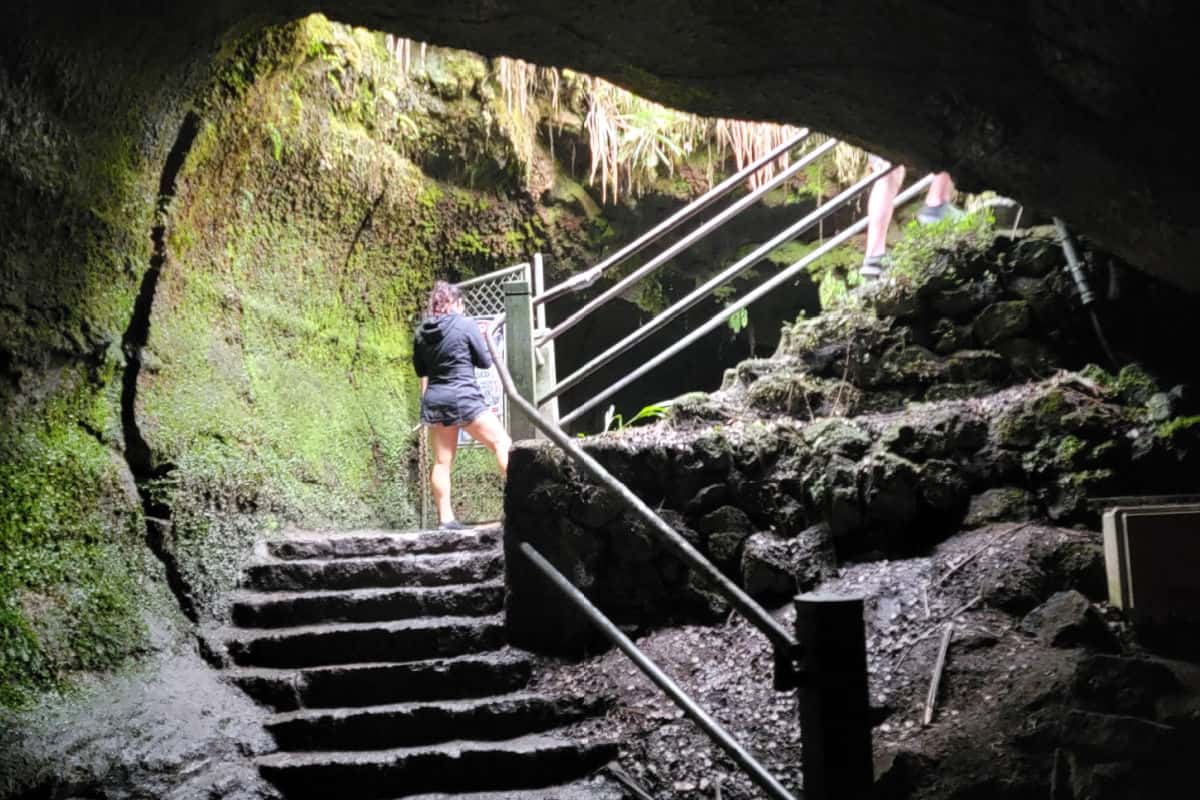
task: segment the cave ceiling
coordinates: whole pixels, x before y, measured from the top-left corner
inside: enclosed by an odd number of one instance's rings
[[[947,168],[966,190],[995,189],[1042,212],[1059,215],[1139,267],[1194,291],[1200,290],[1200,272],[1191,259],[1200,249],[1197,150],[1180,111],[1191,95],[1176,88],[1193,74],[1191,22],[1197,15],[1193,3],[1122,0],[1036,0],[981,4],[939,0],[866,2],[860,0],[591,2],[554,0],[325,0],[220,0],[204,3],[97,3],[81,12],[68,3],[18,1],[6,39],[28,49],[61,36],[80,44],[118,41],[128,65],[164,58],[209,60],[234,33],[318,11],[336,19],[421,40],[597,73],[657,101],[703,114],[801,123],[851,141],[918,168]],[[182,116],[185,104],[175,104],[168,113]]]

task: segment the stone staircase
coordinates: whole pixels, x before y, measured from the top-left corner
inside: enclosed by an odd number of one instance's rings
[[[500,527],[462,531],[370,532],[324,535],[310,534],[260,543],[255,562],[244,571],[242,586],[233,599],[232,625],[223,636],[233,682],[273,712],[266,725],[280,749],[259,759],[260,771],[288,798],[389,798],[429,794],[497,798],[619,798],[609,782],[587,776],[617,756],[615,742],[576,742],[555,733],[555,729],[603,711],[602,701],[542,696],[525,690],[533,667],[529,657],[506,646],[503,622],[504,585]]]

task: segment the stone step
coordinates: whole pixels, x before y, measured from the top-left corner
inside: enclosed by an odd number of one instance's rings
[[[248,628],[282,628],[328,622],[365,622],[395,620],[424,616],[474,616],[499,613],[504,603],[504,586],[501,581],[461,586],[346,590],[339,592],[240,592],[233,595],[232,618],[235,625]]]
[[[330,708],[357,707],[411,701],[472,698],[515,691],[524,687],[529,681],[532,666],[528,657],[515,651],[501,651],[403,663],[355,664],[296,670],[241,668],[230,674],[234,683],[258,702],[276,711],[290,711],[302,708]]]
[[[373,531],[355,531],[332,533],[309,533],[266,541],[266,550],[272,557],[289,560],[360,558],[455,552],[490,549],[499,546],[503,528],[492,525],[464,530],[431,530],[411,532]]]
[[[613,742],[580,743],[547,736],[531,735],[495,742],[455,741],[427,747],[358,752],[278,753],[258,759],[261,774],[279,788],[289,800],[353,796],[357,800],[376,800],[420,793],[527,789],[536,790],[581,778],[614,759],[618,748]]]
[[[358,663],[412,661],[492,650],[504,645],[505,635],[502,616],[484,617],[430,617],[393,622],[373,623],[349,623],[274,630],[248,629],[230,629],[226,639],[227,648],[234,663],[240,666],[296,668]]]
[[[607,704],[603,702],[551,697],[524,692],[482,698],[375,706],[355,709],[304,710],[276,715],[265,724],[281,750],[296,751],[338,750],[345,751],[420,746],[459,739],[468,734],[472,740],[498,740],[547,731],[602,712]]]
[[[316,591],[405,586],[440,586],[483,582],[501,577],[503,570],[502,552],[497,549],[488,551],[387,557],[277,561],[252,564],[243,573],[242,588],[259,591]]]

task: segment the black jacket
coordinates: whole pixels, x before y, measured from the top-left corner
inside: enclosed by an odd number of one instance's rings
[[[413,364],[418,376],[429,378],[429,388],[442,387],[452,390],[478,390],[474,369],[492,366],[492,360],[477,322],[462,315],[453,313],[426,318],[414,333]]]

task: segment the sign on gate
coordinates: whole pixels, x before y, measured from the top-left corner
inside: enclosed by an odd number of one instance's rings
[[[482,391],[485,401],[506,428],[506,399],[498,373],[494,366],[486,369],[475,368],[476,379]],[[475,321],[484,337],[488,337],[491,326],[499,319],[499,315],[481,315],[470,317]],[[497,356],[501,359],[505,358],[505,344],[504,329],[500,328],[492,333],[492,340]],[[458,447],[482,446],[468,435],[463,428],[459,428]]]

